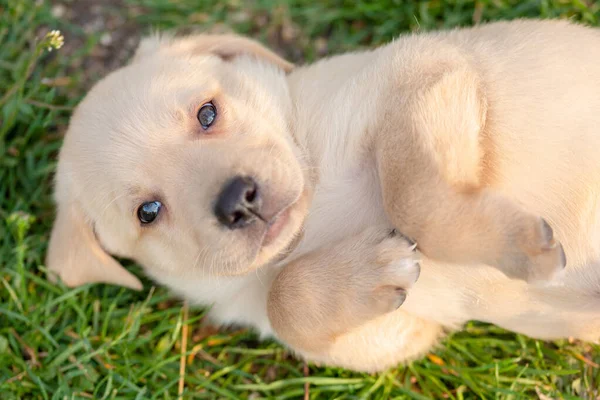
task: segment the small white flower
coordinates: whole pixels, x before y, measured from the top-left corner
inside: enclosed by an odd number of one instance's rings
[[[51,32],[47,33],[44,39],[45,39],[48,51],[50,52],[54,49],[60,49],[64,44],[64,37],[59,30],[52,30]]]

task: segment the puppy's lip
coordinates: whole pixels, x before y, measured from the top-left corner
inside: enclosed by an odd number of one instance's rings
[[[273,218],[270,220],[266,233],[263,238],[262,247],[266,247],[270,244],[278,237],[289,220],[290,211],[292,207],[288,207]]]

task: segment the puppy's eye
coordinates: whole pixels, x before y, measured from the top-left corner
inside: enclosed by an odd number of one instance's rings
[[[215,106],[214,106],[212,102],[208,102],[201,107],[197,114],[197,118],[201,125],[204,130],[208,129],[212,125],[215,120],[217,116],[217,110]]]
[[[144,224],[147,224],[152,222],[157,218],[159,213],[162,206],[161,202],[157,201],[153,201],[144,203],[139,207],[137,212],[139,220]]]

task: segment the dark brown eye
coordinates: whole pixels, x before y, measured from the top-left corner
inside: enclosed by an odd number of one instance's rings
[[[148,224],[152,222],[157,218],[162,206],[161,202],[157,201],[147,202],[142,204],[138,209],[138,218],[142,224]]]
[[[213,102],[208,102],[202,106],[198,112],[197,117],[198,120],[203,129],[208,129],[212,125],[215,120],[217,116],[217,112],[216,107],[211,103]]]

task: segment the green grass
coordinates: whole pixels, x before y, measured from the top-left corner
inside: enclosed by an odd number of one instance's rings
[[[0,399],[177,399],[183,316],[181,303],[171,300],[167,292],[145,280],[147,290],[141,293],[101,284],[71,290],[46,282],[43,258],[53,217],[51,177],[70,112],[89,85],[106,71],[98,66],[101,32],[86,34],[77,22],[53,17],[50,5],[40,1],[0,0]],[[598,398],[600,383],[600,347],[580,343],[536,341],[476,322],[445,340],[443,345],[423,360],[376,375],[362,374],[311,365],[305,378],[302,364],[274,342],[260,343],[250,331],[216,332],[201,326],[202,310],[195,310],[190,313],[184,398],[301,398],[308,381],[311,399],[390,398],[488,398],[505,399],[538,398],[538,393],[553,398]],[[184,28],[223,25],[265,41],[295,61],[311,60],[326,52],[333,53],[381,43],[404,31],[471,24],[476,21],[542,16],[571,18],[595,25],[600,17],[600,4],[587,1],[448,1],[408,2],[389,0],[368,1],[292,0],[283,4],[268,0],[245,2],[238,0],[125,0],[108,2],[108,15],[121,17],[132,33],[157,28]],[[48,53],[39,41],[50,29],[61,29],[66,38],[65,48]],[[64,1],[68,10],[82,0]]]

